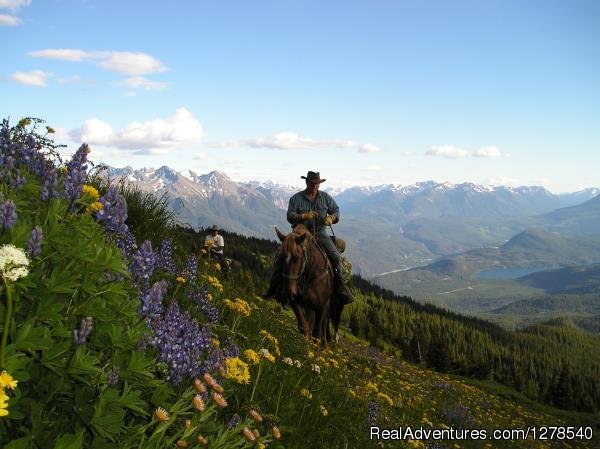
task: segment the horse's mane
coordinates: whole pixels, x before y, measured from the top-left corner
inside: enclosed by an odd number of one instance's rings
[[[296,243],[296,238],[299,236],[305,236],[305,239],[310,243],[314,242],[314,237],[307,227],[302,224],[296,224],[292,230],[292,233],[288,234],[285,239],[282,243],[282,248],[284,253],[289,254],[293,254],[299,257],[302,252],[302,247]]]

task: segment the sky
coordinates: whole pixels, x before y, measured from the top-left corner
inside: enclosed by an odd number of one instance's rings
[[[14,123],[26,116],[40,117],[56,130],[55,142],[67,144],[70,154],[84,141],[92,146],[91,160],[119,167],[169,167],[203,174],[218,169],[237,181],[258,180],[301,186],[307,170],[319,171],[329,187],[342,188],[353,185],[408,184],[429,180],[454,183],[469,182],[492,185],[541,185],[556,193],[600,186],[600,1],[485,1],[280,0],[274,1],[0,0],[0,115]]]

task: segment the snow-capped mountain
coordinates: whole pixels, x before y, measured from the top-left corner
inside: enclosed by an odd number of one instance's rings
[[[515,234],[532,225],[532,217],[583,202],[600,191],[591,189],[571,194],[555,195],[542,187],[530,186],[514,187],[481,185],[470,183],[455,184],[426,181],[408,185],[383,185],[367,187],[355,186],[338,191],[326,188],[339,204],[342,218],[334,231],[345,238],[348,244],[348,254],[354,265],[355,270],[365,275],[423,264],[439,256],[480,246],[501,244]],[[181,222],[196,228],[207,227],[215,223],[227,230],[247,235],[275,239],[274,225],[283,230],[289,229],[285,212],[289,199],[299,188],[266,182],[236,182],[220,171],[199,174],[189,170],[178,172],[166,166],[157,169],[109,168],[104,174],[115,181],[122,181],[159,196],[167,195],[168,203]],[[545,226],[536,219],[535,226]]]

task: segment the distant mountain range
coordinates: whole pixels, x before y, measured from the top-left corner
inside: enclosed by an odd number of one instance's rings
[[[341,220],[334,231],[348,242],[348,255],[356,272],[368,277],[377,273],[404,269],[429,263],[441,256],[483,246],[499,245],[530,226],[542,228],[563,226],[562,232],[574,235],[596,232],[600,235],[600,227],[593,225],[593,217],[600,217],[600,212],[581,203],[600,193],[599,189],[588,189],[573,193],[556,195],[541,187],[488,187],[470,183],[454,184],[427,181],[408,186],[384,185],[373,187],[353,187],[339,191],[329,190],[340,206]],[[168,196],[168,203],[182,223],[198,228],[217,224],[228,230],[246,235],[275,239],[274,225],[286,230],[290,228],[284,216],[290,196],[301,188],[270,183],[246,182],[234,182],[224,172],[214,171],[202,175],[188,170],[180,173],[164,165],[157,169],[109,168],[105,175],[116,181],[121,179],[127,183],[137,186],[140,190]],[[581,226],[573,214],[591,222]],[[574,207],[573,211],[561,212],[561,208]]]

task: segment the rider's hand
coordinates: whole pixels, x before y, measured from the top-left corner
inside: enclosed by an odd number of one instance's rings
[[[333,224],[335,216],[331,215],[328,214],[324,220],[324,224],[325,226],[329,226]]]
[[[302,220],[312,220],[316,218],[318,214],[314,211],[308,211],[300,214]]]

